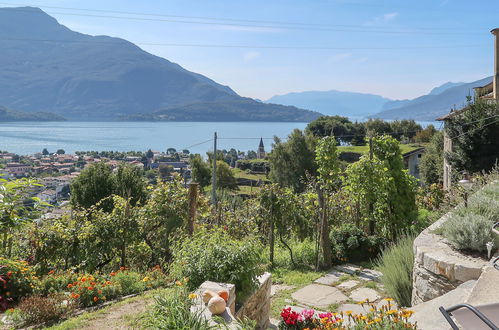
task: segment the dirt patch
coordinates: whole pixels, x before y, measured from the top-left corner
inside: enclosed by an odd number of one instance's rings
[[[154,302],[154,297],[136,300],[125,304],[121,304],[118,306],[112,306],[103,313],[88,321],[85,326],[80,328],[81,329],[89,330],[100,329],[134,329],[129,324],[130,318],[138,315],[146,310],[146,308]]]

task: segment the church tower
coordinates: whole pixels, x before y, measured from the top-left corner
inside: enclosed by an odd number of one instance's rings
[[[262,137],[260,140],[260,141],[257,153],[257,157],[258,159],[262,159],[265,158],[266,153],[264,148],[263,139]]]

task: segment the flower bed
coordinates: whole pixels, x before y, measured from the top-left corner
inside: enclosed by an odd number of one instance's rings
[[[318,313],[312,309],[305,309],[300,312],[295,311],[290,307],[283,309],[281,313],[282,320],[279,325],[279,329],[284,330],[329,329],[391,329],[417,329],[416,324],[410,323],[408,318],[414,313],[406,309],[397,310],[392,308],[392,299],[387,298],[387,304],[378,309],[375,304],[367,302],[360,302],[359,304],[363,305],[369,309],[369,312],[365,314],[355,314],[350,311],[335,313],[331,312],[323,313]]]

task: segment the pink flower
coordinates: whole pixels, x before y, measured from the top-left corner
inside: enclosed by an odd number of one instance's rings
[[[315,310],[311,309],[304,309],[301,313],[301,315],[303,315],[305,319],[309,320],[312,319],[315,313]]]

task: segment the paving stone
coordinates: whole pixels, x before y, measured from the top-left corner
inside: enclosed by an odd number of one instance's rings
[[[337,285],[336,287],[341,289],[345,289],[347,290],[351,289],[359,284],[361,282],[354,280],[347,280],[349,281],[341,282],[343,283]]]
[[[375,301],[381,298],[377,291],[373,289],[367,288],[359,288],[355,290],[350,294],[350,298],[354,300],[355,301],[361,301],[368,300],[371,302]]]
[[[359,274],[358,272],[358,277],[364,280],[366,280],[379,281],[379,280],[382,275],[382,273],[378,271],[369,269],[363,269]]]
[[[348,297],[343,294],[340,290],[334,287],[316,284],[310,284],[292,294],[292,298],[302,304],[309,306],[321,308],[326,308],[330,305],[336,303],[340,303],[348,300]]]
[[[296,287],[294,286],[293,286],[282,284],[271,285],[271,297],[275,295],[277,293],[281,291],[294,289]]]
[[[327,285],[331,285],[338,281],[339,281],[340,277],[344,275],[345,274],[336,270],[331,270],[331,271],[322,277],[314,281],[315,283]]]
[[[344,265],[339,265],[334,267],[334,269],[340,272],[346,273],[351,275],[355,275],[361,272],[361,267],[353,264],[342,264]]]

